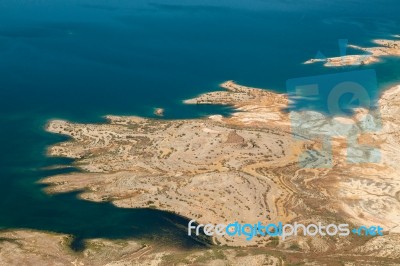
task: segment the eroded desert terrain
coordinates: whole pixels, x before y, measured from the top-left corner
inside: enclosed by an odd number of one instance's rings
[[[399,169],[400,86],[393,87],[385,92],[379,101],[380,121],[375,121],[369,110],[357,109],[353,117],[341,117],[329,118],[319,113],[308,111],[287,113],[284,109],[288,106],[287,96],[260,89],[245,87],[228,80],[220,86],[225,90],[205,94],[186,101],[187,104],[228,104],[237,110],[229,118],[216,115],[200,119],[186,120],[169,120],[108,116],[108,124],[78,124],[66,121],[54,120],[48,124],[47,131],[70,136],[70,140],[53,146],[49,150],[49,155],[75,158],[75,164],[82,172],[50,177],[40,181],[49,185],[46,190],[50,193],[84,190],[80,195],[82,199],[94,201],[109,201],[117,206],[127,208],[150,207],[173,212],[202,223],[219,223],[239,221],[245,223],[267,222],[346,223],[356,226],[363,225],[379,225],[384,228],[385,236],[369,237],[352,236],[344,237],[291,237],[283,241],[267,237],[257,237],[249,242],[240,237],[214,237],[215,248],[220,247],[221,256],[227,260],[241,250],[243,257],[251,260],[257,251],[264,254],[262,259],[271,260],[271,265],[284,265],[284,261],[306,262],[310,265],[337,265],[341,262],[356,263],[347,265],[378,265],[383,261],[388,265],[397,263],[399,259],[400,186]],[[311,131],[329,138],[332,148],[332,157],[322,149],[324,143],[310,135]],[[163,263],[163,255],[152,249],[142,261]],[[379,131],[365,132],[364,128],[380,123]],[[350,134],[358,134],[356,139],[351,143],[345,138]],[[192,256],[186,252],[181,262],[196,263],[185,256]],[[314,151],[316,155],[300,159],[307,151]],[[299,123],[300,131],[292,132],[293,123]],[[17,240],[21,249],[27,248],[25,241]],[[379,149],[379,161],[376,157],[374,149]],[[15,242],[3,241],[1,245],[8,245]],[[48,236],[50,241],[61,236]],[[5,234],[24,234],[20,231]],[[38,243],[33,249],[41,250]]]

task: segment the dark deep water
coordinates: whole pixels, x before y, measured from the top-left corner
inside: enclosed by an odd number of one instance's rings
[[[64,138],[44,132],[43,128],[48,119],[59,118],[80,122],[99,122],[105,114],[129,114],[151,116],[154,107],[166,108],[166,118],[194,118],[216,113],[229,114],[229,108],[214,106],[186,106],[181,104],[182,100],[203,92],[217,89],[218,83],[231,78],[246,85],[262,87],[284,92],[286,80],[298,77],[340,72],[347,69],[328,69],[317,65],[301,65],[319,50],[327,56],[339,56],[338,39],[348,39],[351,44],[370,45],[370,40],[400,33],[399,19],[392,10],[399,10],[400,4],[394,0],[382,5],[380,1],[366,3],[362,1],[325,1],[226,1],[190,1],[190,5],[181,1],[96,1],[92,0],[16,1],[0,1],[0,148],[0,228],[28,228],[73,234],[79,240],[96,237],[122,238],[132,237],[191,247],[199,244],[188,237],[179,225],[186,225],[187,220],[169,213],[153,210],[129,210],[116,208],[109,204],[99,204],[78,200],[74,193],[52,196],[45,195],[35,181],[52,174],[71,170],[40,170],[44,167],[71,162],[66,159],[45,157],[46,147]],[[362,69],[376,69],[380,90],[400,80],[399,59],[392,58]],[[75,241],[75,247],[79,249],[80,241]]]

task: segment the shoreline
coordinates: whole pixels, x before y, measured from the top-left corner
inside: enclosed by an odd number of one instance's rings
[[[366,52],[364,54],[350,55],[346,55],[334,57],[330,57],[321,59],[310,59],[302,63],[304,64],[323,63],[323,66],[328,67],[358,66],[367,65],[376,63],[381,62],[381,58],[390,57],[400,57],[400,40],[375,39],[371,41],[379,46],[372,47],[363,47],[356,45],[352,45],[350,43],[347,47]]]
[[[74,141],[67,141],[68,146],[56,145],[49,149],[49,154],[63,154],[71,158],[82,152],[82,157],[77,157],[83,172],[45,178],[40,182],[50,185],[45,190],[52,193],[73,191],[75,186],[86,187],[86,191],[80,194],[81,199],[96,201],[110,201],[118,207],[139,208],[147,208],[146,202],[151,202],[156,209],[174,212],[189,220],[194,219],[199,222],[212,222],[233,221],[229,217],[217,215],[211,211],[215,208],[214,199],[194,193],[190,182],[203,186],[202,190],[214,194],[211,189],[233,181],[224,177],[235,177],[230,172],[230,167],[224,154],[234,153],[238,156],[248,156],[239,148],[246,145],[250,152],[249,141],[253,141],[256,146],[262,145],[264,140],[273,145],[273,136],[279,136],[276,140],[278,150],[282,144],[282,153],[289,152],[272,160],[273,164],[256,158],[253,166],[245,165],[241,166],[241,178],[247,179],[249,183],[267,182],[262,187],[268,188],[267,197],[280,198],[279,193],[292,194],[293,192],[286,191],[278,179],[273,182],[264,179],[264,174],[260,175],[254,170],[263,165],[275,170],[286,165],[289,172],[297,171],[295,165],[288,168],[288,164],[295,162],[298,154],[304,150],[303,144],[293,142],[291,134],[287,133],[289,126],[287,114],[281,112],[288,98],[283,94],[272,93],[266,90],[246,87],[230,82],[221,83],[230,91],[220,92],[211,92],[200,95],[186,102],[191,103],[220,104],[222,100],[234,106],[236,111],[229,117],[215,116],[190,120],[158,120],[136,117],[107,116],[109,122],[105,124],[74,124],[63,121],[53,121],[47,130],[54,133],[60,132],[74,137]],[[123,148],[119,159],[106,157],[110,152],[104,151],[94,156],[94,161],[85,159],[85,150],[90,151],[92,145],[106,148],[111,142],[127,141],[130,134],[140,143],[144,135],[154,141],[160,139],[172,144],[186,140],[180,138],[189,133],[193,135],[188,139],[199,138],[205,147],[204,141],[211,136],[221,143],[227,142],[218,148],[225,150],[221,155],[215,154],[216,158],[224,158],[221,165],[215,165],[220,159],[209,161],[204,154],[202,166],[196,166],[197,159],[190,157],[203,154],[198,148],[191,152],[168,147],[160,147],[146,148],[147,152],[160,149],[158,159],[129,153]],[[284,214],[283,207],[267,199],[270,218],[288,221],[299,218],[299,214],[295,215]],[[238,206],[233,208],[251,221],[259,215],[244,215],[247,206],[237,202]],[[252,245],[256,243],[246,243],[236,238],[233,243],[225,239],[218,239],[219,242],[235,246]],[[79,143],[87,137],[77,134],[81,130],[90,135],[93,142],[82,147]],[[146,164],[139,163],[137,166],[126,168],[124,160],[147,160]],[[120,196],[108,196],[102,200],[102,187],[111,193],[116,188]],[[231,183],[235,189],[246,189],[245,194],[253,195],[257,198],[257,193]],[[266,128],[270,131],[269,135],[257,140],[255,133],[266,134],[262,128]],[[202,179],[214,182],[209,189],[206,184],[198,183]],[[173,191],[165,188],[165,186],[178,187],[181,192],[177,194]],[[180,171],[172,170],[170,163],[180,165]],[[192,203],[192,199],[209,202],[201,205]],[[126,127],[133,127],[137,133],[124,131]],[[116,179],[126,184],[121,186],[110,181]],[[122,147],[132,148],[140,144],[126,145],[121,143]],[[192,176],[187,181],[181,180],[181,176]],[[131,179],[130,175],[132,171],[139,177]],[[106,132],[114,132],[111,140]],[[167,141],[169,133],[176,136]],[[242,192],[234,196],[242,199]],[[176,176],[169,176],[168,171],[172,171]],[[155,191],[164,187],[162,194]],[[224,195],[225,189],[217,189]],[[396,92],[400,87],[393,87]],[[195,160],[188,165],[188,160]],[[185,160],[180,162],[181,155]],[[186,204],[192,207],[187,210]],[[148,168],[153,164],[156,168]],[[260,211],[266,207],[261,205]],[[381,98],[388,92],[384,91]],[[271,156],[277,156],[274,151]],[[344,165],[344,169],[351,170]],[[279,192],[275,196],[274,191]],[[228,193],[224,197],[230,197]],[[136,198],[133,202],[131,197]],[[202,132],[199,136],[195,135]]]

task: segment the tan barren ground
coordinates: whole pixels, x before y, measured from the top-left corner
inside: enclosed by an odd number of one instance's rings
[[[360,50],[366,53],[362,55],[348,55],[336,57],[332,57],[324,59],[310,59],[304,62],[304,64],[309,64],[313,63],[322,62],[324,66],[329,67],[352,66],[366,65],[378,62],[380,61],[380,57],[387,56],[400,56],[400,40],[390,40],[378,39],[373,41],[380,46],[366,48],[354,45],[347,45],[349,47]],[[393,36],[398,38],[397,34]]]
[[[240,237],[219,237],[213,239],[218,246],[193,256],[199,258],[205,252],[218,252],[218,256],[206,256],[204,263],[218,265],[234,265],[241,259],[246,260],[237,265],[285,265],[302,262],[306,265],[395,265],[400,262],[400,177],[400,127],[400,86],[394,87],[383,94],[379,102],[382,126],[379,131],[365,134],[359,129],[378,122],[364,110],[358,110],[352,118],[328,118],[317,112],[286,113],[282,110],[289,104],[286,95],[273,93],[265,90],[247,87],[228,81],[221,85],[226,90],[208,93],[187,101],[186,104],[230,104],[237,110],[230,118],[216,115],[207,118],[188,120],[164,120],[127,117],[108,116],[109,124],[77,124],[65,121],[55,120],[48,124],[47,131],[70,136],[71,140],[55,145],[48,150],[50,155],[76,158],[76,164],[83,172],[50,177],[40,181],[49,185],[46,190],[50,193],[84,190],[80,198],[93,201],[109,201],[117,206],[127,208],[150,207],[173,212],[202,223],[227,223],[237,221],[245,223],[267,222],[336,223],[348,223],[355,226],[363,225],[381,225],[385,230],[385,236],[373,237],[292,237],[283,241],[266,237],[257,237],[249,242]],[[184,264],[202,264],[191,258],[192,254],[181,251],[169,251],[164,254],[152,249],[141,262],[161,264],[174,257]],[[321,149],[321,140],[309,137],[311,131],[329,138],[333,152],[332,167],[323,167],[329,159]],[[298,157],[308,150],[317,150],[318,156],[307,158],[300,166]],[[366,162],[377,158],[375,153],[360,144],[380,149],[380,161],[373,163]],[[302,130],[296,131],[295,138],[290,126],[297,122]],[[355,144],[344,137],[355,134]],[[58,256],[72,256],[66,250]],[[24,250],[27,244],[23,242],[19,247]],[[364,163],[348,163],[360,160]],[[265,259],[270,264],[263,264]]]

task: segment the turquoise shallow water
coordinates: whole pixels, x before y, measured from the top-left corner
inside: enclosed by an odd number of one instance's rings
[[[243,84],[285,92],[286,79],[340,72],[347,69],[328,69],[317,65],[301,65],[302,62],[314,56],[319,50],[327,56],[339,56],[338,39],[349,39],[350,44],[371,45],[370,40],[400,33],[399,20],[392,11],[400,6],[395,0],[382,6],[379,1],[367,3],[363,1],[338,1],[334,3],[307,1],[217,1],[192,1],[188,4],[181,1],[86,1],[22,1],[0,1],[0,142],[2,149],[0,157],[0,228],[28,228],[73,234],[79,239],[97,237],[162,239],[167,243],[177,243],[183,246],[192,246],[196,243],[185,236],[185,231],[177,228],[187,221],[168,213],[151,210],[124,210],[115,208],[108,204],[98,204],[77,200],[74,194],[51,196],[45,195],[35,181],[49,175],[67,170],[45,171],[40,168],[70,161],[45,156],[46,147],[64,138],[44,132],[43,128],[48,119],[59,118],[80,122],[101,122],[103,114],[129,114],[151,116],[154,107],[166,108],[166,119],[193,118],[216,113],[229,114],[229,108],[214,106],[184,106],[181,101],[203,92],[217,89],[220,82],[231,78]],[[380,90],[400,80],[399,59],[392,58],[362,69],[376,69]]]

